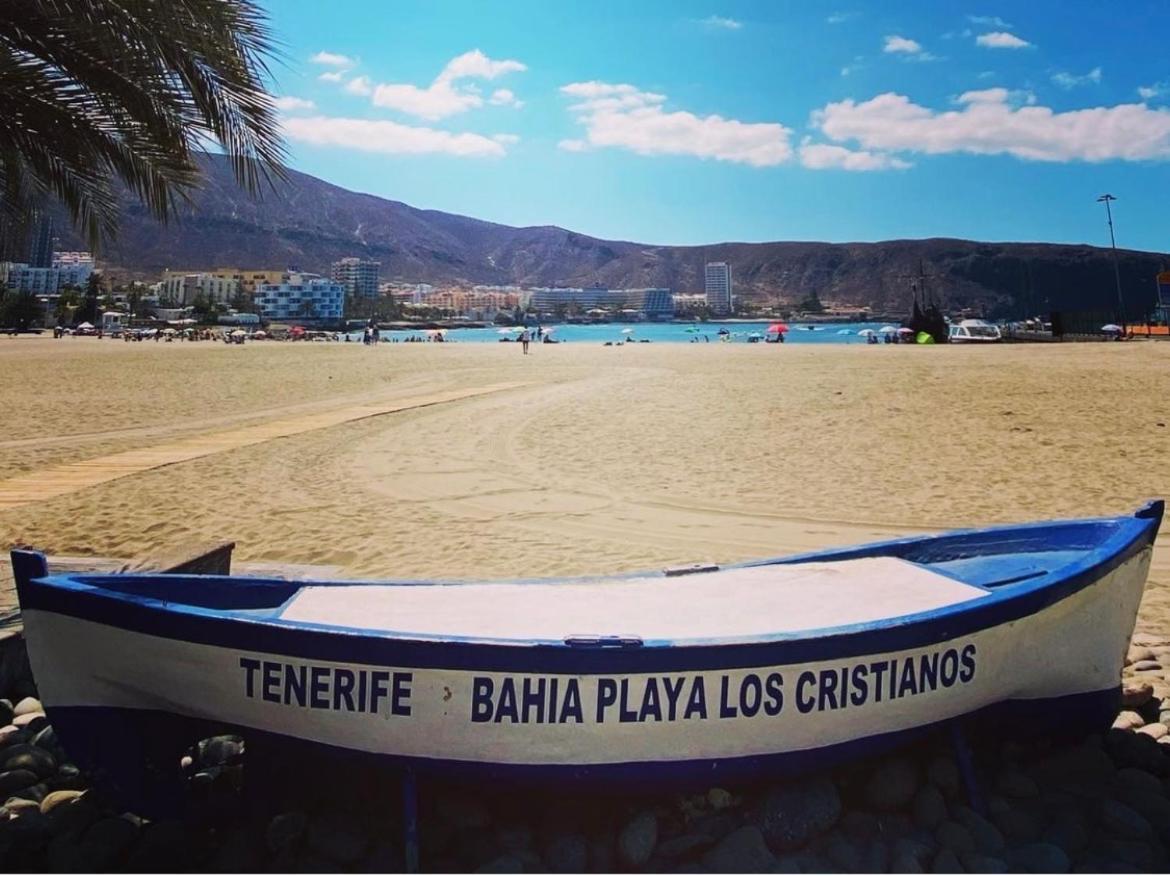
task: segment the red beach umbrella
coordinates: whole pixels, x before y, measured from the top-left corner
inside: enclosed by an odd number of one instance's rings
[[[765,332],[770,333],[775,333],[779,334],[789,332],[789,327],[785,324],[777,322],[769,325]]]

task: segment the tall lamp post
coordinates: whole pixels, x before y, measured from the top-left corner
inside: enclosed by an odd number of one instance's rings
[[[1121,285],[1118,259],[1115,240],[1113,222],[1112,222],[1110,202],[1116,200],[1115,196],[1105,193],[1096,200],[1105,204],[1107,212],[1107,216],[1110,233],[1115,276],[1116,289],[1123,336],[1126,330],[1126,320],[1124,302]]]

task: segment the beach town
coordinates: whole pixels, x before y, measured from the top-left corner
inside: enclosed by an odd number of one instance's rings
[[[12,561],[0,565],[0,870],[7,872],[862,872],[931,873],[1165,872],[1170,866],[1170,548],[1156,539],[1170,485],[1169,274],[1151,252],[1132,271],[1113,245],[1085,256],[1106,268],[1058,298],[1018,285],[978,306],[956,291],[966,275],[927,264],[902,273],[878,306],[829,284],[811,292],[761,284],[759,262],[702,255],[677,279],[500,283],[432,278],[362,252],[277,267],[220,267],[220,256],[151,274],[77,248],[68,221],[5,200],[0,243],[0,538]],[[513,92],[461,90],[461,78],[518,75],[525,65],[482,55],[453,64],[428,89],[363,83],[358,60],[319,50],[320,88],[349,85],[349,97],[520,110]],[[566,87],[586,124],[661,114],[665,96],[592,80]],[[890,145],[850,160],[868,171],[914,172]],[[843,147],[808,142],[800,172],[815,173]],[[707,36],[751,27],[715,16],[685,25]],[[902,36],[882,54],[942,62]],[[772,153],[756,144],[749,159],[708,155],[759,173]],[[1007,95],[965,95],[954,106],[1006,107]],[[558,149],[571,158],[603,147],[601,136]],[[123,13],[107,0],[90,0],[100,22]]]

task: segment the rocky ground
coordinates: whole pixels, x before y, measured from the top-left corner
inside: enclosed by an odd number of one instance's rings
[[[581,798],[565,787],[554,793],[489,795],[483,789],[422,787],[419,835],[421,870],[500,872],[1020,872],[1165,872],[1170,866],[1170,682],[1170,641],[1148,640],[1130,650],[1122,711],[1109,732],[1077,740],[988,741],[970,737],[979,794],[973,800],[964,785],[948,734],[887,757],[786,783],[750,789],[718,788],[690,796]],[[312,782],[304,803],[263,819],[246,816],[238,804],[238,790],[246,775],[246,750],[235,736],[204,740],[184,758],[192,795],[191,816],[183,821],[147,821],[116,809],[68,759],[35,697],[0,702],[0,871],[197,871],[402,872],[405,863],[398,807],[339,793],[325,775]],[[313,776],[312,765],[289,765]]]

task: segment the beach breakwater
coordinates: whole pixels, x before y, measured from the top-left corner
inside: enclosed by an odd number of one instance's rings
[[[610,796],[582,795],[569,786],[537,793],[420,782],[419,861],[422,871],[541,872],[1164,872],[1170,863],[1170,638],[1139,636],[1128,656],[1121,713],[1108,732],[1083,738],[1012,740],[1009,726],[992,739],[972,730],[965,739],[973,762],[974,788],[966,787],[951,733],[941,732],[906,750],[790,781],[747,787],[713,788],[687,795],[626,792]],[[407,865],[400,791],[386,785],[345,790],[327,770],[311,762],[287,764],[296,791],[272,812],[248,809],[240,792],[248,782],[246,742],[235,736],[201,740],[182,760],[189,787],[188,814],[181,820],[149,821],[118,809],[102,789],[101,777],[83,775],[69,760],[38,700],[23,686],[0,693],[0,869],[7,871],[186,871],[401,872]]]

